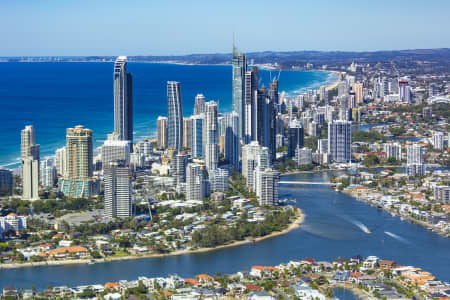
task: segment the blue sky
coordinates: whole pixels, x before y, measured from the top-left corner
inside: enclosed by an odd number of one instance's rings
[[[211,1],[181,0],[26,0],[0,0],[0,56],[93,55],[164,55],[198,53],[230,52],[234,31],[236,43],[242,51],[287,50],[349,50],[353,51],[450,47],[450,0],[361,0],[357,1],[339,0],[275,0],[267,1],[239,0]]]

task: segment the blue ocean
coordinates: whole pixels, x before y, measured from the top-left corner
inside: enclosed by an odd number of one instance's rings
[[[113,129],[113,63],[54,62],[36,63],[22,63],[9,62],[0,64],[0,140],[0,166],[11,168],[17,167],[20,154],[20,131],[28,124],[34,125],[36,133],[36,142],[41,145],[41,157],[52,155],[57,148],[65,145],[65,136],[66,128],[82,125],[93,130],[95,147],[99,146]],[[155,136],[156,120],[159,115],[167,115],[166,84],[169,80],[179,81],[181,85],[183,112],[187,116],[192,113],[196,94],[203,93],[207,100],[219,100],[219,111],[224,112],[230,111],[232,102],[231,77],[231,66],[178,65],[174,64],[128,63],[128,72],[133,73],[134,128],[136,140]],[[313,72],[283,71],[280,75],[280,91],[285,91],[289,96],[311,89],[315,89],[337,79],[333,73],[317,71]],[[267,84],[271,77],[278,76],[278,71],[260,70],[261,84]]]

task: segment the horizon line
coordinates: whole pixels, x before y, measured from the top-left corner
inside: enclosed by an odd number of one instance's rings
[[[438,48],[418,48],[396,49],[372,50],[305,50],[265,50],[245,52],[246,54],[271,53],[296,53],[307,52],[330,53],[359,53],[357,54],[366,53],[395,52],[425,51],[450,50],[450,47],[440,47]],[[129,57],[177,57],[182,56],[205,55],[232,55],[232,52],[202,52],[200,53],[176,54],[159,54],[161,55],[153,54],[149,54],[127,55]],[[39,57],[98,57],[117,57],[121,55],[99,55],[93,54],[91,55],[20,55],[14,56],[8,55],[4,56],[0,56],[0,58],[8,58]]]

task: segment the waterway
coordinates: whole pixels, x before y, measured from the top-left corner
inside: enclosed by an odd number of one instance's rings
[[[306,215],[303,226],[285,235],[279,236],[259,242],[210,252],[168,257],[121,261],[88,265],[74,265],[0,270],[0,288],[9,285],[28,288],[34,285],[37,289],[44,289],[48,286],[66,285],[70,286],[117,281],[123,279],[131,280],[141,276],[155,277],[174,273],[187,277],[206,272],[210,274],[221,273],[233,273],[241,270],[250,269],[252,265],[274,265],[294,259],[313,257],[319,260],[331,260],[337,257],[348,257],[358,254],[364,256],[373,255],[396,261],[402,265],[413,265],[431,272],[442,280],[450,281],[449,257],[450,253],[450,240],[430,232],[421,227],[399,219],[356,200],[349,196],[335,191],[328,185],[305,185],[283,184],[279,188],[280,198],[297,199],[296,205],[302,209]],[[296,174],[285,176],[283,180],[320,182],[330,180],[331,172]],[[390,235],[386,235],[385,231],[392,233],[400,238],[394,238]],[[365,233],[364,226],[370,230],[371,234]]]

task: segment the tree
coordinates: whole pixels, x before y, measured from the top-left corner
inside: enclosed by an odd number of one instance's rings
[[[365,165],[366,167],[370,167],[379,164],[380,161],[377,155],[373,154],[367,154],[363,161],[363,165]]]

